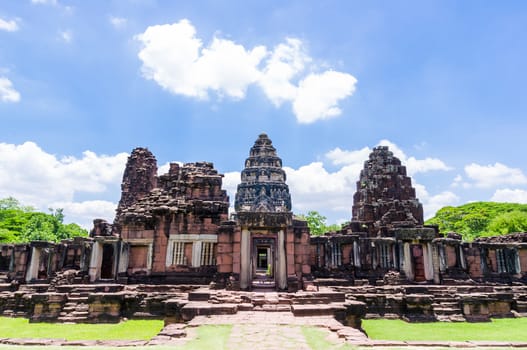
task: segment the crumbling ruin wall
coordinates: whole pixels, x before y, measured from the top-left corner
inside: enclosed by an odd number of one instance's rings
[[[121,229],[121,237],[129,246],[129,258],[127,272],[132,281],[150,280],[154,279],[163,280],[168,279],[205,282],[211,279],[216,270],[217,236],[220,224],[228,219],[228,196],[222,188],[222,177],[214,168],[212,163],[200,162],[181,165],[175,163],[170,164],[169,172],[156,178],[157,187],[128,207],[122,209],[115,222]]]

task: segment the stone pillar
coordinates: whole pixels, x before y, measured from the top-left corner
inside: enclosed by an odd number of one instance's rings
[[[357,241],[355,239],[353,242],[353,251],[354,265],[359,268],[361,267],[360,258],[360,249]]]
[[[192,259],[191,266],[194,267],[200,267],[201,263],[202,242],[203,241],[194,241],[192,247]]]
[[[412,262],[412,258],[411,254],[410,243],[408,242],[404,242],[403,250],[404,254],[403,265],[403,270],[408,280],[412,281],[414,280],[414,276]]]
[[[460,243],[458,247],[459,251],[460,266],[462,269],[466,269],[466,262],[463,250],[462,244]]]
[[[31,261],[30,262],[29,267],[26,274],[26,282],[30,282],[32,280],[37,278],[38,276],[38,270],[40,259],[41,251],[42,250],[36,247],[32,247]]]
[[[243,229],[241,239],[241,260],[240,265],[241,263],[240,274],[240,289],[248,289],[252,281],[252,277],[251,254],[251,232],[247,229]]]
[[[90,261],[89,274],[91,283],[92,282],[97,280],[100,276],[100,269],[102,262],[102,254],[103,250],[102,243],[98,242],[94,242],[92,248],[92,252]]]
[[[282,228],[278,233],[278,238],[277,247],[278,255],[277,259],[278,263],[276,270],[277,275],[276,277],[276,281],[278,288],[283,290],[287,288],[287,264],[286,257],[285,242],[284,231]]]
[[[432,250],[431,243],[425,243],[421,246],[423,246],[423,255],[425,274],[425,278],[427,281],[435,279],[434,278],[434,271],[433,267]]]
[[[121,251],[119,256],[118,269],[118,273],[123,273],[127,272],[128,265],[129,259],[129,249],[130,245],[127,243],[122,242],[121,247]]]
[[[441,281],[440,276],[440,272],[439,268],[440,264],[439,250],[439,246],[437,243],[431,245],[432,249],[433,272],[434,274],[434,283],[439,284],[440,284]]]

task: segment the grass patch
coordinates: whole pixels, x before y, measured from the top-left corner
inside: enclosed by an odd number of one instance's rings
[[[163,327],[163,320],[131,320],[115,324],[71,324],[49,323],[29,323],[29,320],[24,318],[18,318],[0,317],[0,338],[54,338],[70,340],[147,340],[157,335]]]
[[[302,326],[302,332],[308,344],[311,349],[324,350],[343,350],[352,349],[352,347],[346,344],[336,344],[327,339],[328,333],[320,328],[309,326]]]
[[[504,341],[527,341],[527,318],[507,318],[505,319],[493,319],[492,322],[474,323],[463,322],[457,323],[442,322],[422,323],[410,323],[400,320],[363,320],[362,326],[371,339],[382,340],[426,340],[449,341],[469,341],[473,340]]]
[[[202,325],[195,330],[197,334],[195,338],[186,343],[181,349],[190,350],[218,350],[227,349],[227,342],[232,329],[232,325]]]

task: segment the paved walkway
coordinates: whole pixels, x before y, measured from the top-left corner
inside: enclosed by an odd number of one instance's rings
[[[345,327],[331,316],[296,317],[290,312],[262,312],[246,311],[231,315],[203,316],[198,316],[189,322],[189,326],[195,326],[215,324],[232,324],[233,326],[227,345],[227,349],[254,350],[274,349],[285,350],[292,349],[310,350],[301,328],[303,325],[321,327],[321,331],[326,334],[328,340],[338,346],[345,342],[345,335],[353,336],[356,341],[366,341],[367,339],[361,332],[349,327]],[[342,332],[343,336],[339,337],[338,332]]]

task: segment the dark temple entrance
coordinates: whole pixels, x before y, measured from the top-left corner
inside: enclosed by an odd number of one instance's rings
[[[275,288],[275,283],[274,278],[275,274],[274,252],[275,238],[254,238],[253,241],[253,288]]]
[[[101,279],[112,279],[114,276],[113,269],[114,271],[114,248],[113,244],[104,244],[103,247],[103,254],[101,268]]]

